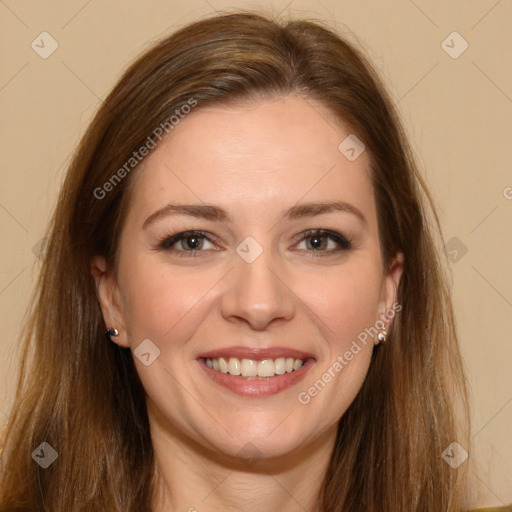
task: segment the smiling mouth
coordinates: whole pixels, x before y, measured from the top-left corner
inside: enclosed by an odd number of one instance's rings
[[[239,377],[243,379],[260,380],[264,379],[267,380],[271,378],[300,370],[304,365],[307,360],[290,357],[281,357],[274,359],[267,358],[261,360],[231,357],[219,357],[217,358],[202,358],[207,367],[217,372]]]

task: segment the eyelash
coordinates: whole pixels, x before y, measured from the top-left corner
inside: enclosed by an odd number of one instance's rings
[[[302,233],[302,238],[297,242],[299,243],[309,238],[318,237],[325,237],[329,238],[339,245],[338,249],[324,251],[308,250],[310,257],[327,257],[352,248],[352,242],[340,234],[329,230],[319,229],[313,229]],[[201,237],[213,243],[213,240],[204,232],[196,230],[191,230],[178,233],[170,236],[166,236],[159,241],[158,246],[159,249],[176,252],[179,257],[200,257],[201,250],[192,250],[172,249],[173,245],[180,241],[193,236]]]

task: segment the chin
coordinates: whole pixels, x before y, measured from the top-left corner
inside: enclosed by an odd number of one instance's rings
[[[294,451],[303,449],[305,445],[312,436],[302,432],[290,432],[289,426],[281,423],[286,415],[282,415],[278,421],[272,421],[272,428],[268,428],[267,423],[258,424],[254,419],[245,423],[240,423],[235,429],[231,426],[228,430],[229,434],[221,429],[222,433],[209,431],[204,433],[204,438],[211,442],[210,449],[229,458],[235,458],[244,463],[246,458],[253,460],[266,459],[277,459],[289,456]]]
[[[272,441],[265,437],[257,438],[252,438],[249,436],[244,436],[225,445],[220,445],[217,443],[212,447],[219,457],[230,465],[234,464],[243,467],[261,469],[265,468],[268,469],[275,468],[276,461],[289,459],[290,454],[302,447],[302,443],[290,439],[286,436],[282,438],[277,437]]]

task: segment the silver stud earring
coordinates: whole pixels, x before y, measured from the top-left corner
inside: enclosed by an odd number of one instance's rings
[[[377,336],[380,342],[383,343],[386,341],[387,337],[387,333],[384,329],[383,331],[378,333],[378,336]]]
[[[119,331],[115,328],[113,328],[111,327],[106,330],[105,334],[110,337],[115,337],[119,335]]]

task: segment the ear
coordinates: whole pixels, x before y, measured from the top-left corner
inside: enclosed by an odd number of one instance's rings
[[[108,271],[107,264],[105,258],[101,256],[94,256],[91,262],[91,272],[95,281],[97,296],[107,328],[113,327],[119,331],[119,336],[112,337],[112,341],[120,346],[127,348],[129,347],[126,334],[126,327],[124,317],[122,310],[119,290],[114,278]]]
[[[397,298],[397,292],[403,271],[404,258],[403,253],[399,252],[393,259],[387,273],[384,278],[379,305],[379,321],[385,325],[385,329],[388,333],[392,326],[394,317],[402,308],[402,306],[396,302]]]

